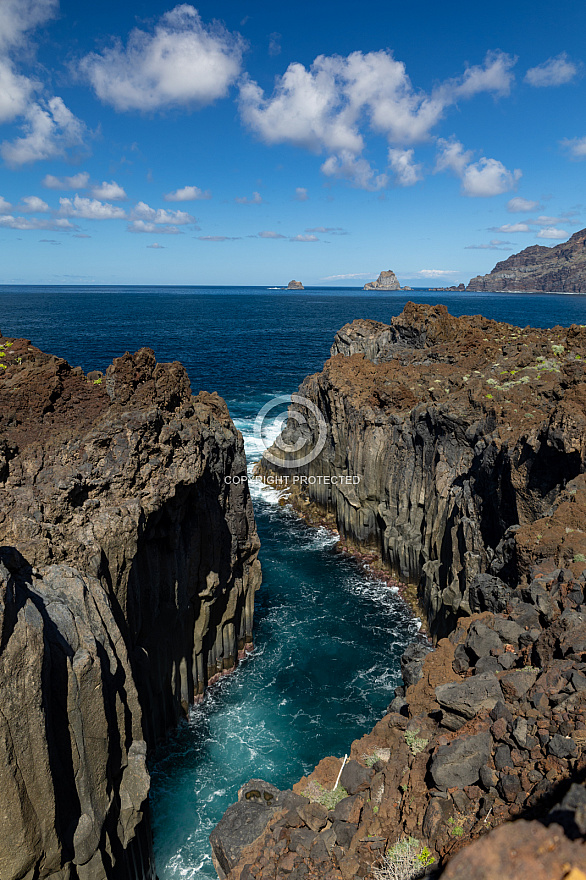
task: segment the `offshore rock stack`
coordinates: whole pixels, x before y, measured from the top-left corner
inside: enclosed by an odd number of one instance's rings
[[[10,813],[9,825],[0,825],[0,875],[7,880],[30,876],[60,880],[140,880],[154,876],[150,848],[146,755],[217,676],[230,671],[251,645],[254,593],[260,583],[259,546],[247,484],[227,478],[245,473],[244,446],[221,397],[203,392],[193,398],[185,369],[179,364],[158,364],[148,348],[116,359],[104,375],[70,367],[63,359],[45,354],[25,340],[0,338],[3,369],[0,378],[0,532],[4,626],[0,646],[3,693],[11,693],[14,669],[22,670],[22,697],[3,705],[0,765],[4,768],[2,791],[20,793],[25,808]],[[28,740],[23,729],[23,704],[30,716]]]
[[[352,745],[350,763],[331,756],[292,788],[299,801],[280,810],[266,810],[264,828],[234,841],[222,823],[211,836],[217,862],[229,880],[314,877],[347,880],[376,874],[411,846],[421,859],[413,867],[455,880],[582,879],[586,857],[586,522],[586,332],[584,328],[523,329],[477,317],[454,318],[442,307],[409,305],[390,325],[358,320],[339,331],[323,371],[305,380],[299,391],[326,416],[327,435],[321,455],[297,468],[281,468],[265,460],[264,472],[307,475],[359,474],[358,483],[308,479],[300,506],[309,503],[334,520],[344,541],[374,554],[416,588],[436,646],[421,641],[408,649],[401,663],[404,683],[374,730]],[[303,437],[310,448],[320,426],[291,419],[282,437],[290,449]],[[234,808],[238,826],[244,828],[249,801],[242,797]]]

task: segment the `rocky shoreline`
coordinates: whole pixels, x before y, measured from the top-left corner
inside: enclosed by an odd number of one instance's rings
[[[4,819],[0,819],[0,875],[7,880],[50,877],[59,880],[154,880],[148,797],[147,753],[216,679],[232,670],[252,644],[254,594],[260,583],[259,544],[248,486],[238,479],[247,470],[241,434],[234,427],[224,401],[215,394],[192,395],[186,371],[179,363],[159,364],[149,349],[115,359],[106,371],[87,374],[32,346],[28,340],[0,336],[0,502],[0,660],[3,701],[0,723],[0,786]]]
[[[306,487],[308,504],[334,521],[343,541],[384,558],[396,575],[415,586],[436,644],[416,643],[402,658],[403,683],[375,730],[353,743],[349,762],[325,757],[314,771],[283,794],[258,779],[245,787],[211,838],[219,877],[234,880],[320,877],[330,880],[430,876],[449,878],[583,880],[586,861],[586,455],[586,339],[583,328],[522,329],[481,318],[452,318],[443,307],[409,305],[390,325],[358,320],[339,331],[322,373],[306,378],[299,391],[326,415],[327,435],[322,454],[295,469],[264,462],[267,473],[313,476],[341,473],[361,475],[357,485],[348,486],[317,479]],[[319,426],[310,419],[302,428],[292,419],[283,435],[286,442],[315,442]],[[409,873],[392,873],[410,857]]]

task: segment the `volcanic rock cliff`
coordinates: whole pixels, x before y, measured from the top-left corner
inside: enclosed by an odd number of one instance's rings
[[[2,740],[1,764],[23,798],[24,807],[10,833],[26,841],[26,860],[0,874],[8,880],[24,877],[93,880],[149,876],[148,813],[143,810],[149,782],[144,766],[145,749],[159,740],[217,676],[232,669],[251,642],[254,593],[259,584],[258,541],[247,485],[230,479],[246,471],[243,443],[221,398],[208,392],[192,397],[186,370],[179,364],[158,364],[148,348],[116,359],[106,372],[88,375],[22,340],[0,337],[0,541],[18,555],[19,595],[9,595],[14,574],[7,563],[4,600],[13,618],[34,633],[38,681],[23,655],[27,638],[3,631],[2,656],[16,658],[31,681],[36,709],[30,723],[36,732],[26,757],[37,786],[48,794],[29,798],[14,732],[22,722],[14,699],[3,719],[9,732]],[[127,848],[134,835],[139,837],[144,870]],[[0,851],[11,849],[8,840],[0,837]],[[58,819],[51,826],[51,803]],[[47,745],[43,755],[43,724]]]
[[[338,333],[323,372],[306,378],[298,391],[325,415],[324,447],[320,454],[300,467],[294,461],[317,445],[319,426],[313,414],[303,411],[307,424],[291,419],[282,437],[287,444],[302,446],[283,466],[267,462],[268,469],[305,481],[306,498],[332,513],[343,539],[378,553],[397,576],[416,585],[432,634],[439,638],[451,632],[459,615],[470,613],[470,584],[477,574],[488,571],[514,583],[527,580],[527,559],[513,537],[518,526],[532,523],[551,509],[565,483],[583,471],[586,458],[586,329],[578,326],[548,330],[522,329],[478,316],[453,318],[443,306],[408,305],[388,326],[372,321],[354,321]],[[582,532],[574,530],[560,552],[560,563],[572,567],[574,555],[584,552]],[[350,485],[333,479],[342,474],[354,477]],[[276,460],[284,454],[274,446],[271,450]]]
[[[552,247],[534,245],[498,263],[489,274],[472,278],[466,289],[470,291],[541,291],[577,293],[586,291],[586,228],[571,236],[568,241]]]
[[[367,282],[364,286],[363,290],[401,290],[400,284],[395,274],[392,270],[383,270],[379,275],[377,280],[372,282]]]
[[[304,381],[279,445],[271,448],[262,468],[304,490],[291,498],[301,511],[317,507],[330,512],[346,543],[372,550],[398,574],[415,582],[435,637],[435,648],[422,640],[407,649],[400,663],[404,682],[374,730],[352,744],[349,763],[328,756],[289,792],[278,792],[260,779],[247,784],[210,837],[220,877],[232,880],[312,879],[342,880],[444,877],[448,880],[585,880],[586,850],[586,480],[584,455],[586,440],[585,328],[523,329],[477,317],[454,318],[442,307],[409,305],[390,325],[358,320],[339,331],[324,371]]]

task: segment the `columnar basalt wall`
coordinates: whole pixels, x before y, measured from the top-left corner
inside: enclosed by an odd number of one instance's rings
[[[454,318],[442,307],[408,305],[390,326],[368,321],[356,321],[339,331],[323,372],[307,378],[298,390],[322,411],[328,434],[322,453],[302,467],[284,468],[265,462],[264,469],[307,480],[304,489],[309,499],[333,512],[342,535],[365,547],[376,548],[398,576],[419,585],[421,600],[433,634],[438,638],[451,632],[459,615],[470,613],[469,586],[476,575],[491,570],[512,583],[524,575],[515,551],[513,534],[517,526],[533,522],[548,511],[566,482],[583,471],[586,458],[586,389],[583,360],[586,355],[586,335],[583,328],[555,328],[549,331],[525,330],[479,317]],[[283,437],[291,446],[307,435],[298,458],[315,443],[319,427],[310,413],[306,426],[291,419]],[[335,482],[341,474],[356,478],[349,484]],[[571,549],[568,545],[566,563],[572,563]]]
[[[0,382],[0,543],[15,549],[32,569],[53,564],[71,564],[84,578],[101,585],[130,662],[129,687],[136,688],[140,707],[137,738],[150,746],[163,737],[216,677],[231,670],[252,644],[254,594],[260,583],[259,545],[247,483],[231,480],[246,471],[242,437],[233,426],[223,399],[205,392],[193,397],[185,369],[179,364],[158,364],[148,348],[116,359],[103,375],[72,368],[62,359],[44,354],[26,341],[0,337],[3,368]],[[137,878],[145,872],[121,830],[118,838]],[[148,867],[150,831],[140,823],[140,845],[132,844]],[[39,877],[52,876],[46,862],[43,838],[37,839]],[[119,762],[118,747],[106,748],[107,762]],[[62,737],[62,717],[57,728],[47,728],[47,736]],[[123,804],[114,798],[110,812],[122,815]],[[23,818],[23,834],[28,834],[27,816]],[[67,843],[60,837],[63,854]]]

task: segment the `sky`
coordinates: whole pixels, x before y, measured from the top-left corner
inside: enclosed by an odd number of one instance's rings
[[[583,0],[473,3],[333,1],[285,3],[223,1],[175,4],[164,0],[105,0],[90,4],[72,0],[0,0],[0,284],[286,285],[293,278],[309,286],[361,286],[391,268],[404,286],[454,285],[491,270],[496,262],[531,245],[554,246],[586,226],[586,5]]]

